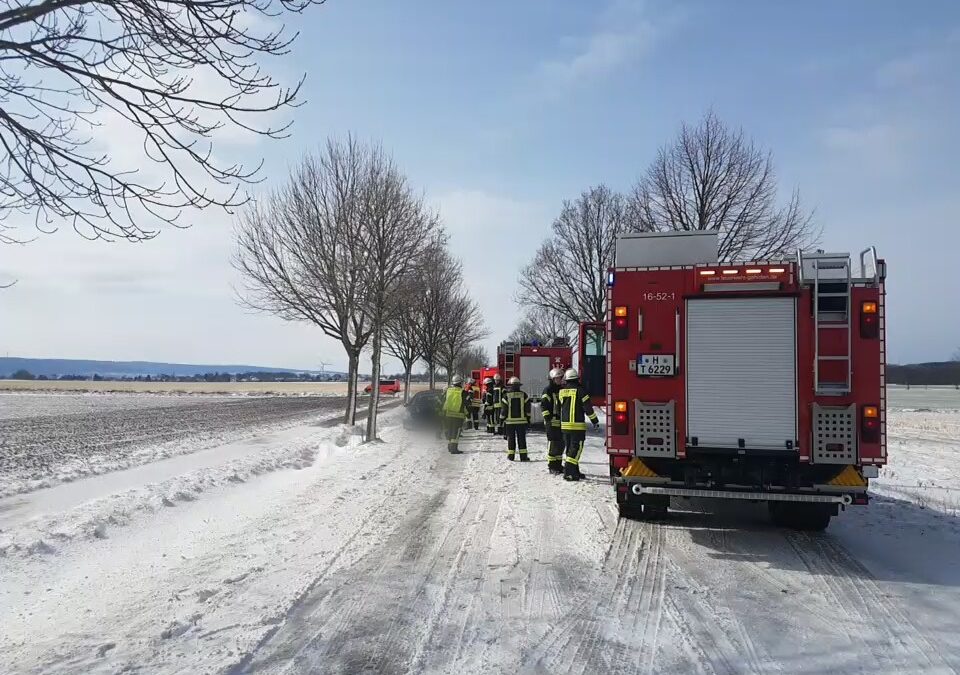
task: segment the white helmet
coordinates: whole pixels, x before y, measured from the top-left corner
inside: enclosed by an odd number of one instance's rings
[[[500,382],[502,378],[501,377],[499,373],[498,373],[494,375],[494,381],[499,382]]]
[[[475,384],[475,380],[471,377],[469,377],[468,379],[467,377],[466,383],[467,385],[471,385]]]
[[[564,373],[564,377],[565,381],[570,381],[579,379],[579,375],[577,369],[570,368]]]
[[[454,375],[451,380],[452,387],[453,386],[461,386],[463,382],[462,377],[459,375]]]
[[[552,368],[549,372],[549,378],[552,380],[563,376],[564,372],[561,368]]]
[[[514,376],[508,380],[508,385],[520,385],[521,383],[520,379],[518,377]]]
[[[493,379],[489,377],[485,377],[483,381],[483,384],[488,385],[493,383]]]

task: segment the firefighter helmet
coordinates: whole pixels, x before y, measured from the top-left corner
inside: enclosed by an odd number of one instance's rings
[[[496,382],[500,382],[502,378],[501,377],[499,373],[498,373],[494,375],[494,381]]]
[[[508,380],[508,385],[520,385],[521,383],[520,379],[518,377],[514,376]]]
[[[493,379],[489,377],[485,377],[487,378],[484,378],[483,383],[485,385],[489,385],[493,383]]]
[[[565,381],[569,381],[576,380],[580,377],[576,369],[571,368],[565,371],[564,377]]]
[[[469,377],[468,379],[467,377],[466,383],[467,385],[471,385],[475,384],[475,380],[471,377]]]
[[[554,368],[549,371],[549,377],[551,380],[556,378],[563,377],[564,371],[560,368]]]
[[[451,380],[451,384],[454,386],[460,386],[463,384],[463,380],[461,376],[459,375],[454,375]]]

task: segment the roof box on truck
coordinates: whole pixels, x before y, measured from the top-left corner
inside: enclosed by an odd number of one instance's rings
[[[718,260],[718,240],[716,231],[686,231],[682,232],[646,233],[630,233],[619,235],[616,242],[615,267],[661,267],[703,264],[716,264]]]

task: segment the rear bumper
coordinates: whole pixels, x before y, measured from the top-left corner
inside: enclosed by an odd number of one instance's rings
[[[657,495],[671,497],[715,499],[731,499],[751,501],[763,501],[821,503],[848,505],[853,504],[853,497],[850,493],[840,494],[825,494],[794,492],[723,490],[718,490],[694,488],[672,487],[660,485],[645,485],[637,480],[631,480],[623,477],[615,479],[618,485],[630,483],[628,490],[636,496],[647,495]]]

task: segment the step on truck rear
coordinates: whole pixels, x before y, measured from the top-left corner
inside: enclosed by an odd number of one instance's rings
[[[854,260],[846,253],[799,253],[791,260],[718,263],[716,232],[623,235],[618,239],[614,266],[608,274],[606,333],[607,452],[621,516],[655,516],[664,514],[672,498],[736,499],[768,502],[775,523],[808,529],[823,529],[842,507],[868,504],[868,482],[886,462],[884,263],[871,247]]]

